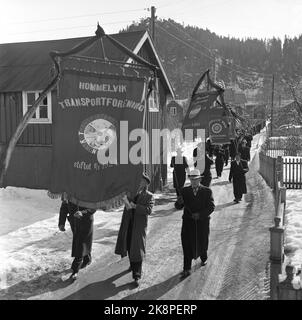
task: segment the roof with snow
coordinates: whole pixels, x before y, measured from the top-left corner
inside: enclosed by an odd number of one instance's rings
[[[43,90],[53,78],[53,62],[48,54],[52,51],[66,51],[70,49],[89,38],[90,37],[75,38],[54,40],[14,43],[0,44],[0,92],[8,92],[34,90]],[[151,63],[156,64],[160,69],[159,75],[165,87],[170,94],[174,95],[173,90],[166,75],[162,65],[153,45],[152,41],[147,31],[143,31],[127,32],[110,35],[132,51],[137,54],[146,42],[148,46],[153,51],[153,55]],[[98,40],[84,50],[80,52],[80,55],[93,57],[104,58],[104,56],[110,60],[129,62],[129,57],[124,53],[118,49],[105,37]]]

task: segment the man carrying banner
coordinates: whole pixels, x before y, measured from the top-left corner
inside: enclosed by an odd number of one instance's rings
[[[71,202],[63,199],[60,210],[59,221],[59,227],[60,231],[65,231],[65,222],[67,217],[70,224],[73,234],[72,249],[72,257],[74,257],[71,268],[72,269],[72,273],[70,277],[72,280],[76,280],[78,273],[80,269],[85,267],[91,263],[91,253],[93,237],[93,221],[94,219],[93,214],[97,211],[95,210],[77,206]]]
[[[191,270],[192,259],[196,259],[200,257],[202,266],[206,265],[207,261],[207,256],[210,218],[211,213],[214,211],[215,207],[214,201],[211,189],[200,184],[201,178],[200,171],[197,169],[193,169],[188,176],[192,185],[182,188],[182,194],[184,205],[184,211],[182,219],[181,239],[184,257],[184,261],[182,277],[190,276]]]
[[[148,216],[152,213],[152,209],[154,205],[154,197],[152,193],[148,191],[148,186],[150,183],[150,179],[147,174],[143,173],[140,184],[138,193],[136,195],[133,200],[127,197],[125,199],[125,206],[119,231],[115,251],[116,254],[121,255],[122,258],[128,254],[130,265],[129,271],[132,271],[132,275],[136,285],[138,286],[142,273],[142,264],[146,250],[146,235],[148,220]]]
[[[249,171],[248,165],[247,161],[241,159],[241,155],[238,151],[235,157],[235,158],[236,159],[231,162],[231,166],[229,176],[229,182],[233,182],[233,190],[235,199],[234,200],[235,203],[240,203],[238,202],[242,200],[242,195],[247,193],[246,182],[245,174]]]

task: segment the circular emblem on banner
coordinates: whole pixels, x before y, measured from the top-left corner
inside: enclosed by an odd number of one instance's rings
[[[78,133],[80,142],[83,147],[90,153],[95,154],[100,150],[107,150],[109,147],[115,140],[117,136],[116,130],[116,126],[113,124],[117,121],[107,115],[99,114],[90,117],[86,119],[81,123],[80,128]]]
[[[221,124],[216,122],[217,123],[212,124],[211,129],[211,131],[215,134],[219,134],[223,129],[223,128]]]

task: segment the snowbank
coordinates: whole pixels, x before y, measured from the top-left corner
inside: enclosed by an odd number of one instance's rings
[[[302,190],[297,190],[287,189],[286,194],[286,200],[285,223],[285,254],[287,259],[291,260],[292,264],[298,267],[301,267],[302,261],[302,210],[301,206],[302,196]]]

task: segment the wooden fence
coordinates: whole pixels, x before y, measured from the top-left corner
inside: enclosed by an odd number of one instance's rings
[[[301,189],[302,187],[302,158],[288,158],[284,157],[282,160],[283,164],[283,182],[284,186],[288,189]]]
[[[264,153],[265,152],[260,152],[259,155],[259,163],[260,161],[259,171],[262,176],[266,182],[271,188],[275,190],[277,185],[276,171],[276,167],[277,159],[269,156]]]
[[[302,160],[300,159],[290,158],[284,159],[280,156],[276,158],[269,157],[264,151],[259,153],[260,166],[259,171],[269,186],[273,188],[275,201],[275,208],[274,225],[269,229],[270,233],[270,257],[272,269],[276,269],[277,272],[273,272],[271,275],[271,300],[302,300],[302,277],[298,277],[298,273],[290,264],[285,266],[285,276],[282,272],[282,265],[284,262],[284,224],[286,200],[286,186],[294,187],[301,186],[301,174]]]

